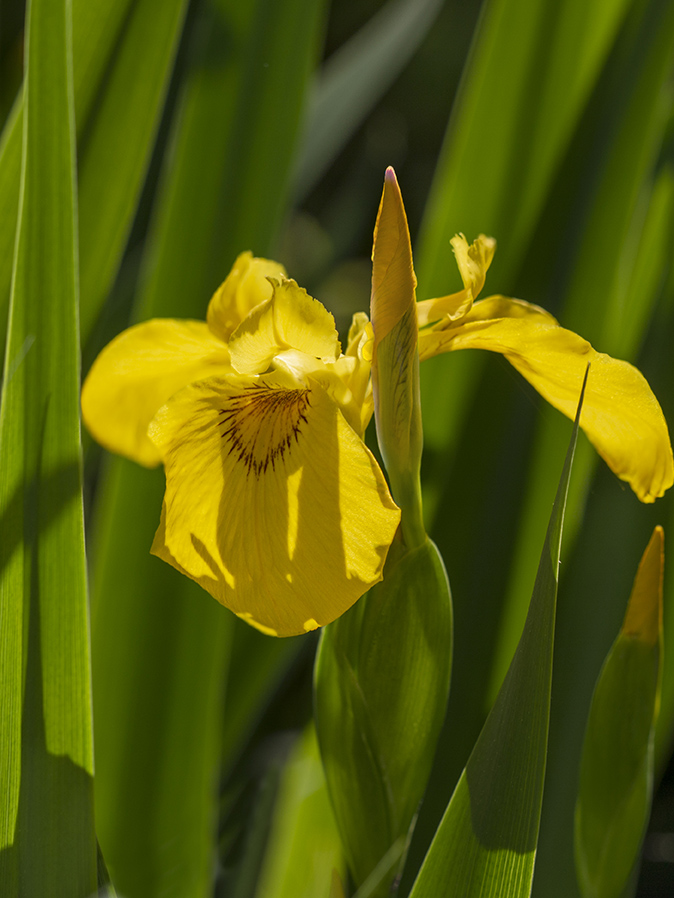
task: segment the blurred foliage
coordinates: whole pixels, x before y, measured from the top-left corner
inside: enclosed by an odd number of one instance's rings
[[[294,179],[306,145],[303,129],[320,107],[316,99],[328,61],[383,10],[409,16],[414,2],[283,0],[172,2],[175,45],[156,31],[155,88],[133,112],[147,131],[116,135],[121,153],[139,144],[128,177],[112,162],[98,177],[113,199],[122,191],[127,205],[114,213],[115,243],[96,237],[107,254],[100,271],[87,255],[80,263],[97,298],[88,305],[84,371],[101,347],[132,320],[156,314],[202,318],[208,299],[240,250],[270,255],[334,313],[343,337],[353,312],[369,306],[372,232],[384,169],[395,165],[417,250],[420,299],[459,287],[447,238],[456,230],[493,233],[500,244],[484,295],[501,292],[543,305],[602,349],[638,363],[674,425],[674,83],[674,7],[669,0],[444,0],[409,32],[418,44],[392,62],[365,112],[345,123],[338,155],[313,159],[314,185],[307,193]],[[307,744],[291,747],[310,719],[314,638],[274,642],[246,628],[147,554],[161,504],[161,477],[108,458],[85,437],[85,518],[90,527],[97,796],[103,854],[127,897],[206,894],[254,896],[265,846],[281,844],[277,797],[299,815],[297,760]],[[520,634],[571,425],[547,407],[501,357],[464,354],[431,360],[421,370],[427,445],[422,470],[428,527],[449,572],[455,611],[454,663],[448,716],[412,843],[400,894],[407,893],[488,713]],[[578,898],[573,859],[573,817],[584,725],[600,667],[620,628],[634,571],[654,525],[674,533],[673,497],[643,507],[595,458],[581,434],[571,491],[560,578],[547,772],[533,894],[542,898]],[[91,119],[78,123],[81,190],[89,155],[130,104],[142,43],[152,44],[152,4],[134,0],[89,87]],[[662,706],[655,742],[657,790],[636,896],[674,892],[674,769],[668,766],[674,732],[674,652],[665,650]],[[23,2],[0,0],[0,116],[9,117],[22,78]],[[674,643],[674,564],[664,568],[665,645]],[[139,44],[124,44],[143,8],[149,25]],[[0,203],[0,233],[13,235],[13,212]],[[96,204],[83,193],[81,202],[92,222]]]

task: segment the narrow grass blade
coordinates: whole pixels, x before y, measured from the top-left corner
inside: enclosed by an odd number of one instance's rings
[[[343,877],[344,868],[339,837],[334,821],[323,774],[314,730],[311,726],[303,735],[292,753],[282,777],[271,833],[256,893],[256,898],[328,898],[334,874]]]
[[[0,589],[2,612],[0,678],[3,738],[0,745],[2,823],[0,827],[0,891],[6,896],[41,896],[48,890],[56,898],[85,898],[97,889],[96,844],[93,825],[93,771],[87,595],[82,509],[79,416],[79,354],[75,193],[75,143],[72,86],[70,3],[32,0],[27,13],[26,92],[23,126],[23,152],[19,214],[0,420],[0,512],[2,523]]]
[[[662,634],[663,530],[657,526],[645,551],[637,572],[622,628],[606,659],[595,688],[587,725],[580,770],[580,781],[575,820],[576,869],[583,898],[619,898],[628,882],[637,859],[647,824],[653,788],[653,739],[660,698]]]
[[[545,541],[524,631],[502,687],[460,779],[410,894],[410,898],[431,898],[443,894],[474,898],[501,897],[517,898],[530,894],[537,843],[546,762],[558,573],[564,512],[577,436],[582,394]]]

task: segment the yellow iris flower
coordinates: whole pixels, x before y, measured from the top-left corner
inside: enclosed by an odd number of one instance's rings
[[[369,337],[366,315],[356,314],[343,355],[332,315],[293,281],[279,264],[244,253],[210,302],[206,321],[151,320],[124,331],[99,354],[82,388],[83,418],[93,436],[108,449],[148,466],[164,463],[167,489],[152,552],[198,582],[219,601],[262,632],[283,636],[309,631],[338,617],[382,576],[382,567],[401,518],[380,468],[361,438],[373,412],[369,362],[362,354]]]
[[[263,632],[283,636],[305,632],[333,621],[383,576],[381,571],[401,518],[379,466],[361,439],[373,413],[371,374],[373,335],[366,314],[355,314],[343,354],[332,315],[285,274],[280,264],[243,253],[209,304],[206,321],[152,320],[127,329],[100,352],[81,390],[83,418],[92,435],[106,448],[147,466],[165,465],[166,493],[152,552],[192,578],[225,606]],[[460,235],[452,243],[465,288],[457,294],[416,304],[420,359],[451,350],[472,347],[501,352],[552,405],[573,418],[587,361],[593,362],[580,425],[618,476],[629,482],[642,501],[652,501],[673,483],[674,469],[668,432],[660,407],[642,375],[630,365],[595,352],[585,340],[562,328],[543,309],[499,295],[474,303],[494,253],[495,241],[481,236],[470,247]],[[394,252],[383,294],[387,304],[379,319],[390,329],[409,304],[415,283],[404,210],[394,177],[387,175],[373,257]],[[397,252],[409,256],[410,264],[396,265]]]

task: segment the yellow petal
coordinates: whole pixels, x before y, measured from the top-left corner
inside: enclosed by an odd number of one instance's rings
[[[580,424],[599,453],[619,478],[628,482],[641,501],[652,502],[674,483],[674,466],[668,430],[660,407],[643,375],[630,364],[597,352],[581,337],[546,320],[540,310],[527,314],[521,303],[517,305],[524,316],[481,321],[472,320],[442,331],[425,332],[420,338],[424,359],[439,352],[468,348],[484,349],[501,353],[538,391],[544,398],[570,418],[574,418],[584,374],[588,361],[591,366]]]
[[[273,294],[269,300],[252,311],[233,333],[228,343],[233,366],[242,374],[253,374],[265,372],[274,356],[288,349],[298,350],[312,357],[332,362],[339,356],[340,346],[333,317],[320,302],[310,296],[292,280],[284,279],[272,282]]]
[[[463,317],[470,309],[472,304],[483,288],[487,271],[493,259],[497,243],[493,238],[480,235],[470,246],[464,236],[460,234],[454,236],[451,242],[464,286],[463,290],[447,296],[423,301],[417,304],[417,316],[419,327],[441,320],[454,321]]]
[[[91,368],[83,386],[81,399],[83,420],[93,437],[106,448],[149,467],[159,464],[161,457],[156,447],[147,436],[147,427],[158,409],[176,392],[189,383],[212,375],[231,371],[227,347],[211,333],[204,322],[155,319],[129,328],[112,341],[99,355]]]
[[[556,319],[541,307],[516,299],[495,295],[475,303],[459,322],[444,318],[431,327],[427,327],[419,331],[419,353],[421,362],[443,352],[462,347],[453,345],[461,334],[466,334],[471,331],[466,329],[467,325],[475,322],[479,332],[484,328],[485,323],[493,324],[494,320],[526,318],[530,321],[555,326],[559,325]]]
[[[385,181],[375,226],[372,257],[373,266],[371,302],[371,317],[375,338],[375,346],[386,336],[401,319],[407,310],[414,307],[415,299],[416,278],[413,268],[411,244],[405,211],[399,186],[393,169],[389,167],[386,172]]]
[[[462,326],[471,321],[481,321],[498,318],[520,318],[537,319],[543,323],[558,325],[557,321],[551,314],[541,307],[521,300],[495,295],[475,303],[470,310],[458,324]]]
[[[253,257],[251,252],[244,252],[238,256],[229,275],[213,296],[209,304],[207,315],[207,323],[212,332],[223,341],[227,341],[235,329],[254,307],[271,298],[272,288],[267,278],[277,278],[285,276],[285,268],[275,261]]]
[[[220,602],[253,625],[280,636],[293,635],[326,624],[347,610],[370,586],[381,579],[383,564],[400,519],[377,463],[325,392],[314,384],[301,386],[283,371],[263,376],[214,378],[187,386],[158,412],[149,430],[166,460],[165,518],[157,533],[152,551],[197,581]]]

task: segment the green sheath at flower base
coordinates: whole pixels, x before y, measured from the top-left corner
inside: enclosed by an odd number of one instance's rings
[[[394,497],[402,512],[402,527],[405,540],[409,546],[421,545],[425,538],[421,507],[420,472],[423,438],[420,406],[418,336],[415,289],[416,285],[409,232],[402,197],[393,169],[389,167],[386,172],[385,182],[374,232],[371,307],[371,319],[374,336],[372,377],[378,442],[388,473]]]
[[[661,527],[656,527],[639,566],[621,630],[606,659],[595,688],[590,710],[581,760],[579,793],[576,806],[575,831],[576,868],[583,898],[618,898],[627,884],[638,856],[645,831],[651,802],[653,779],[653,736],[659,705],[662,668],[662,612],[663,532]]]
[[[434,544],[429,540],[409,551],[397,540],[390,551],[383,579],[357,605],[323,631],[315,670],[315,721],[329,792],[349,867],[359,887],[376,869],[379,882],[371,898],[389,896],[391,884],[402,867],[407,841],[428,780],[449,691],[452,649],[452,609],[448,581],[442,560]]]

